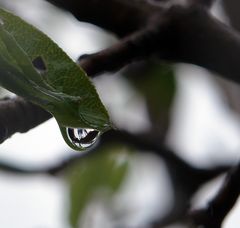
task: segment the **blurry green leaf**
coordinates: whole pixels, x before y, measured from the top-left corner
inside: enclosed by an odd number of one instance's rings
[[[128,170],[128,153],[122,147],[116,146],[109,146],[111,147],[106,147],[97,152],[86,157],[72,166],[67,172],[67,182],[69,183],[70,191],[70,207],[69,218],[71,226],[74,228],[78,227],[78,223],[83,211],[88,204],[96,193],[105,189],[104,193],[106,193],[109,198],[119,189],[125,178]]]
[[[10,91],[17,94],[42,107],[51,113],[56,119],[60,127],[64,138],[68,145],[74,149],[79,150],[84,149],[71,142],[66,132],[66,127],[75,128],[88,128],[97,130],[103,132],[110,128],[109,116],[101,102],[95,88],[82,69],[78,66],[51,40],[44,34],[18,17],[0,9],[0,84]]]
[[[149,115],[153,125],[157,128],[163,128],[167,128],[169,117],[171,110],[172,105],[175,97],[177,87],[174,70],[172,66],[167,64],[161,64],[153,60],[150,60],[141,65],[137,65],[126,74],[128,74],[128,78],[133,86],[143,95],[146,101],[147,106]]]

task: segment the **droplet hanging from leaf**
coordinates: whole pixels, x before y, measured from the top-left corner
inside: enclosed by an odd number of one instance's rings
[[[72,148],[76,150],[82,150],[94,143],[100,134],[111,128],[111,125],[108,114],[99,97],[94,86],[87,76],[85,72],[75,63],[48,37],[44,34],[18,17],[0,8],[0,84],[11,92],[23,97],[47,110],[56,118],[66,143]],[[75,130],[70,129],[83,129],[82,133],[78,130],[76,136],[80,141],[73,140],[69,135],[69,132],[76,134]],[[86,129],[94,129],[94,133],[98,132],[95,139],[93,132]],[[84,144],[83,140],[87,141]]]
[[[91,146],[95,143],[98,138],[100,134],[100,132],[96,130],[92,129],[73,128],[72,128],[66,128],[67,135],[72,144],[80,148],[85,149]]]

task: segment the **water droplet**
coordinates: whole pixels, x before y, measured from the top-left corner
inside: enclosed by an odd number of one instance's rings
[[[67,134],[68,137],[72,144],[80,148],[81,148],[85,149],[89,147],[95,143],[97,139],[100,134],[100,132],[96,130],[92,129],[73,128],[68,128],[70,127],[66,128]]]

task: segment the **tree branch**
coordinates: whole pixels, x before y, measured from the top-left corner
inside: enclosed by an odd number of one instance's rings
[[[225,181],[222,187],[218,193],[209,203],[207,208],[205,209],[195,211],[190,214],[190,219],[192,219],[195,225],[200,225],[203,227],[207,228],[209,227],[220,228],[223,221],[227,214],[228,214],[235,204],[239,196],[240,192],[240,181],[239,183],[240,175],[240,164],[239,164],[230,171],[225,179]]]
[[[157,139],[153,137],[149,133],[138,135],[134,135],[124,131],[117,131],[111,130],[102,135],[99,143],[91,151],[91,153],[78,154],[75,156],[65,158],[63,161],[48,167],[34,168],[26,168],[11,163],[0,161],[0,170],[9,173],[20,175],[38,175],[40,174],[57,176],[65,171],[70,166],[86,157],[92,156],[103,146],[108,145],[111,143],[118,143],[130,146],[136,148],[141,153],[153,153],[162,158],[167,165],[172,183],[175,196],[175,204],[166,216],[155,224],[156,227],[169,224],[184,217],[188,210],[189,201],[192,196],[201,185],[224,172],[225,172],[230,168],[227,166],[214,167],[210,169],[202,169],[193,167],[180,158],[172,151],[161,145]]]
[[[240,1],[238,0],[223,0],[222,2],[225,10],[230,20],[231,25],[236,29],[239,31],[240,31],[240,16],[239,12],[240,6]]]
[[[208,8],[207,9],[211,8],[211,7],[216,0],[190,0],[190,3],[193,5],[198,5],[204,7]]]
[[[152,55],[157,55],[161,60],[165,60],[173,62],[183,62],[198,65],[215,72],[227,79],[240,83],[240,79],[239,75],[240,69],[240,38],[239,34],[217,20],[201,7],[191,7],[187,8],[179,7],[174,7],[157,17],[143,30],[127,37],[111,47],[97,53],[80,58],[79,64],[85,69],[88,70],[90,75],[94,75],[108,71],[115,71],[136,60],[146,58]]]
[[[197,169],[188,164],[174,153],[174,152],[168,149],[157,141],[149,136],[149,134],[144,134],[134,135],[125,131],[119,131],[111,130],[103,134],[98,144],[91,151],[91,153],[81,153],[72,157],[65,158],[63,161],[58,164],[54,165],[50,167],[37,169],[28,169],[22,168],[6,162],[0,162],[0,169],[4,171],[19,174],[46,174],[57,175],[58,173],[63,171],[73,163],[86,157],[87,156],[91,156],[101,147],[111,143],[118,143],[130,146],[136,148],[140,152],[146,153],[150,151],[164,159],[170,166],[174,166],[176,173],[176,169],[184,171],[185,175],[193,175],[197,174],[198,178],[197,183],[198,186],[208,180],[228,170],[228,166],[217,167],[212,169],[207,170],[203,169]],[[180,180],[184,183],[184,179],[188,180],[185,176],[185,178]]]
[[[121,37],[125,36],[137,30],[137,29],[141,29],[148,19],[152,16],[155,11],[160,10],[156,7],[143,1],[135,0],[103,0],[78,0],[80,1],[70,0],[67,1],[63,0],[47,0],[50,2],[72,13],[78,20],[91,23],[111,32]]]
[[[14,133],[19,132],[24,133],[45,121],[49,119],[51,116],[50,114],[39,107],[28,102],[23,99],[18,97],[19,98],[9,98],[2,100],[0,100],[0,143],[1,143],[6,139],[13,135]]]
[[[153,153],[162,158],[167,165],[172,183],[175,196],[174,205],[166,216],[155,224],[156,227],[169,224],[184,217],[188,210],[189,201],[192,196],[201,185],[224,172],[225,172],[230,168],[227,166],[214,167],[210,169],[203,169],[195,168],[188,164],[174,153],[174,152],[159,144],[159,142],[148,134],[134,135],[124,131],[117,131],[111,130],[102,135],[99,143],[91,151],[91,153],[78,154],[75,156],[65,158],[60,162],[49,167],[33,168],[30,169],[13,164],[1,161],[0,164],[0,170],[4,172],[20,175],[38,175],[40,174],[57,176],[65,171],[69,167],[87,157],[92,156],[102,147],[114,143],[127,145],[131,147],[136,148],[139,153]]]
[[[209,14],[206,10],[197,7],[197,8],[182,9],[178,8],[173,9],[172,14],[173,19],[172,20],[171,31],[168,37],[172,41],[167,43],[168,49],[162,53],[160,51],[160,58],[167,59],[173,61],[190,63],[201,66],[207,69],[215,72],[219,74],[224,78],[233,80],[239,83],[240,79],[239,75],[240,69],[239,59],[240,53],[240,38],[238,33],[222,23]]]
[[[159,7],[155,8],[150,19],[144,19],[148,21],[145,27],[120,41],[115,45],[107,49],[84,58],[80,59],[80,63],[87,73],[92,76],[107,71],[116,70],[137,59],[141,58],[145,58],[151,55],[156,55],[163,60],[190,63],[201,66],[218,73],[225,78],[234,80],[236,82],[240,83],[239,71],[240,73],[240,38],[238,34],[211,16],[205,8],[192,6],[187,7],[177,6],[164,10]],[[4,122],[3,126],[10,132],[6,134],[4,129],[0,137],[0,141],[2,141],[15,132],[25,132],[38,124],[46,120],[46,113],[38,108],[40,118],[33,122],[25,123],[24,116],[17,118],[11,118],[11,121],[5,121],[7,117],[3,117]],[[133,10],[140,8],[142,9],[142,5],[127,1],[110,1],[112,6],[117,3],[126,8]],[[116,24],[116,30],[121,29],[117,27],[117,22],[109,19],[110,14],[106,14],[105,9],[101,12],[94,18],[94,14],[89,16],[98,21],[100,17],[108,18],[109,23]],[[66,5],[77,10],[80,5],[76,6],[75,4],[85,4],[81,1],[75,1],[55,1],[61,4]],[[101,5],[103,1],[91,0],[83,2],[89,7],[91,6],[95,9]],[[29,118],[36,119],[30,114],[37,115],[33,111],[31,105],[25,103],[24,108],[24,112],[29,114]],[[11,105],[11,113],[18,112],[19,107],[12,102]],[[84,12],[78,11],[80,16]],[[156,13],[156,9],[160,10]],[[24,127],[20,125],[24,123]],[[103,2],[107,5],[106,1]]]
[[[80,56],[78,60],[78,64],[92,77],[94,77],[105,72],[114,72],[135,61],[141,59],[145,58],[153,54],[156,50],[153,51],[151,43],[153,38],[154,39],[152,33],[152,29],[148,29],[142,30],[132,34],[121,40],[114,45],[110,47],[96,53],[87,55]],[[163,25],[159,30],[165,28]]]

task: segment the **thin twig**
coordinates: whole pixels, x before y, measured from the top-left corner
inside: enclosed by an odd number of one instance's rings
[[[16,98],[6,98],[2,100],[0,100],[0,143],[1,143],[15,133],[18,132],[24,133],[33,128],[37,126],[52,117],[51,116],[50,114],[39,107],[18,97],[14,97]]]
[[[91,151],[91,153],[85,153],[76,155],[72,157],[67,157],[61,162],[52,166],[44,168],[31,169],[27,169],[5,162],[0,162],[0,169],[6,172],[10,172],[20,174],[46,174],[57,175],[58,173],[63,171],[73,163],[86,157],[86,156],[90,156],[101,147],[111,143],[118,143],[123,144],[134,147],[140,152],[145,153],[149,151],[159,156],[164,159],[167,163],[171,163],[176,169],[180,170],[184,170],[185,173],[190,175],[194,174],[198,175],[198,183],[200,184],[226,171],[229,167],[220,167],[207,170],[201,169],[195,169],[190,165],[180,158],[173,152],[149,137],[146,136],[150,134],[138,135],[134,135],[125,131],[111,130],[102,135],[99,143]],[[184,179],[181,180],[184,182]]]
[[[0,161],[0,170],[9,173],[20,175],[46,175],[57,176],[65,172],[66,169],[75,163],[95,154],[102,146],[108,145],[111,143],[118,143],[130,146],[136,148],[139,153],[153,153],[155,154],[164,160],[168,168],[173,187],[175,198],[175,203],[171,210],[159,221],[154,224],[154,227],[161,227],[169,224],[183,218],[189,209],[189,202],[192,196],[202,184],[219,175],[230,168],[227,166],[214,167],[210,169],[202,169],[196,168],[188,164],[175,153],[162,145],[159,144],[158,140],[151,137],[149,133],[138,135],[134,135],[124,131],[117,131],[111,130],[102,135],[100,142],[91,151],[91,153],[80,154],[63,159],[62,161],[49,167],[31,168],[27,168],[7,162]]]
[[[239,196],[240,192],[240,164],[232,168],[232,169],[228,174],[225,179],[224,183],[222,187],[218,193],[208,204],[207,208],[195,211],[190,214],[190,217],[195,225],[201,225],[201,227],[208,228],[212,227],[216,228],[220,228],[222,223],[224,219],[233,207],[235,204]]]

